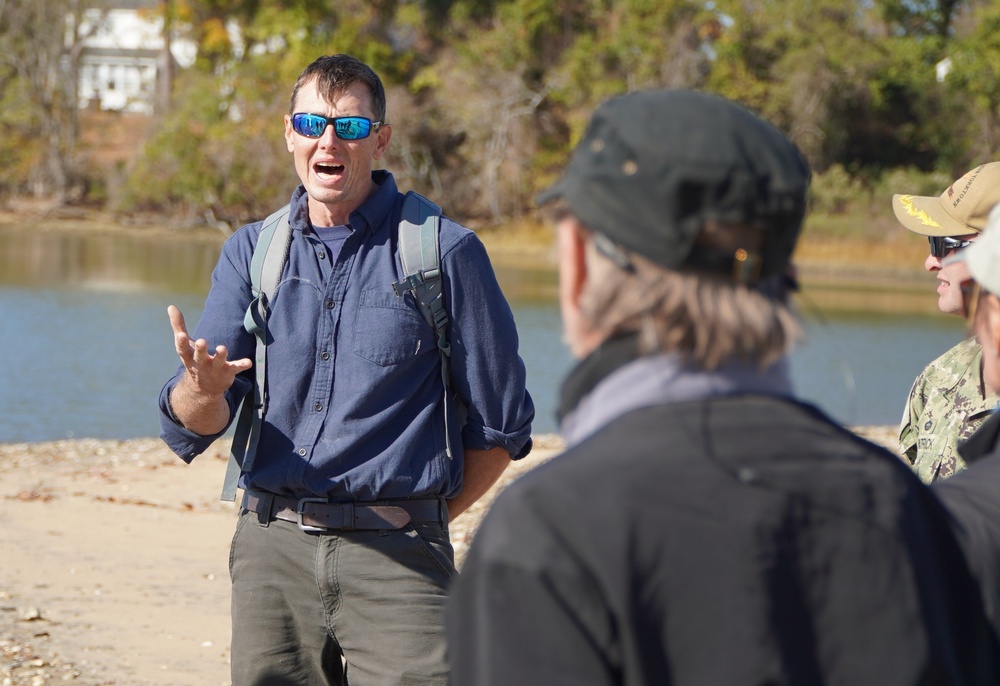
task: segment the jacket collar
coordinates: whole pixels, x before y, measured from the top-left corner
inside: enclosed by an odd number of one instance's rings
[[[741,394],[752,394],[791,397],[793,393],[786,358],[765,370],[737,361],[731,361],[713,370],[702,370],[685,361],[679,355],[668,353],[640,356],[637,350],[637,335],[629,334],[607,340],[573,369],[564,383],[558,415],[560,430],[567,445],[574,445],[612,421],[629,412],[643,407]]]
[[[962,458],[969,464],[986,457],[996,450],[1000,449],[998,442],[1000,438],[1000,412],[994,410],[993,414],[964,442],[959,445],[958,451]]]
[[[639,357],[637,346],[638,334],[628,333],[613,337],[603,342],[571,370],[561,387],[560,402],[557,412],[557,421],[561,425],[564,420],[593,389],[602,380],[617,369]]]

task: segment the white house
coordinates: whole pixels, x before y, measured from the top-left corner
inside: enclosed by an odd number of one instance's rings
[[[84,36],[80,55],[78,92],[80,107],[96,107],[100,109],[149,114],[153,112],[158,82],[169,74],[166,67],[187,67],[193,63],[197,48],[191,40],[172,38],[169,42],[170,65],[166,64],[167,52],[163,32],[163,20],[155,11],[159,0],[111,0],[103,5],[86,10],[77,35]],[[74,29],[70,23],[67,31]]]

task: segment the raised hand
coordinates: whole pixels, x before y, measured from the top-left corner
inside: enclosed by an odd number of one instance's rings
[[[202,339],[192,340],[188,333],[183,315],[176,306],[169,305],[168,314],[173,331],[176,351],[184,365],[191,382],[198,391],[210,395],[219,395],[231,386],[236,375],[252,367],[252,361],[248,358],[230,361],[228,357],[228,349],[224,346],[216,346],[213,352],[209,352],[207,340]]]
[[[175,416],[184,426],[197,433],[208,435],[221,431],[229,421],[229,407],[223,395],[231,386],[237,374],[252,367],[252,361],[248,358],[229,360],[227,347],[219,345],[210,353],[208,343],[203,339],[191,340],[183,315],[177,307],[170,305],[167,310],[173,332],[176,351],[187,372],[172,390],[170,397],[171,408]]]

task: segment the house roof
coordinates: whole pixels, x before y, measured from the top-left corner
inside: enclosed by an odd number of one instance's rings
[[[158,0],[106,0],[102,2],[93,3],[96,5],[95,9],[111,10],[120,9],[132,10],[143,9],[150,9],[155,8],[158,3]]]
[[[118,48],[96,47],[88,47],[83,50],[82,55],[88,58],[128,58],[132,59],[141,58],[147,58],[154,59],[158,58],[162,51],[160,50],[144,48]]]

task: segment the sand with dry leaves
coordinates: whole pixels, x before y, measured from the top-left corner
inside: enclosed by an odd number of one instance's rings
[[[234,505],[217,500],[226,464],[220,446],[186,466],[157,439],[119,441],[78,440],[0,446],[0,686],[45,686],[63,682],[91,685],[221,686],[229,683],[229,600],[228,551],[236,514]],[[499,490],[562,449],[557,436],[536,437],[536,448],[527,459],[514,464],[487,496],[452,525],[456,556],[461,559],[480,519]],[[892,444],[895,429],[884,427],[861,431],[877,442]]]

